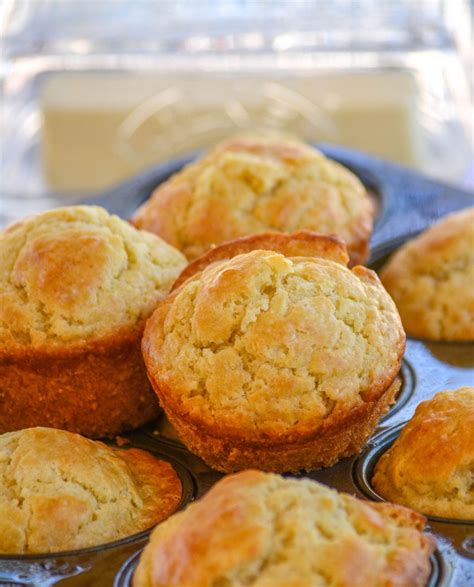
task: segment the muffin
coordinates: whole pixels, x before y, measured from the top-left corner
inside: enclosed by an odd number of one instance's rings
[[[181,587],[223,585],[230,587],[305,587],[321,585],[336,585],[340,587],[384,587],[388,585],[403,587],[419,587],[427,585],[431,570],[429,558],[436,546],[434,538],[422,532],[425,522],[423,516],[402,507],[390,504],[370,503],[336,491],[308,479],[290,479],[257,471],[246,471],[225,478],[217,483],[205,497],[169,519],[154,530],[141,558],[133,579],[133,587]]]
[[[180,250],[190,261],[201,255],[213,245],[242,236],[267,231],[292,232],[302,228],[326,234],[337,234],[346,242],[353,264],[366,260],[373,221],[373,206],[363,185],[353,173],[308,145],[280,139],[248,138],[236,138],[220,144],[203,158],[187,166],[156,189],[150,200],[139,209],[132,219],[135,226],[155,233]]]
[[[0,433],[35,426],[47,426],[65,429],[93,437],[111,436],[144,423],[158,415],[158,404],[148,382],[140,350],[140,342],[145,322],[159,301],[163,298],[186,263],[182,254],[154,235],[140,231],[98,207],[79,206],[53,210],[24,220],[6,229],[0,236]]]
[[[403,428],[397,440],[378,462],[373,479],[373,486],[380,495],[388,500],[411,507],[427,515],[458,519],[474,520],[474,489],[473,485],[474,463],[474,387],[463,387],[456,390],[440,392],[431,399],[423,402],[418,406],[413,417]]]
[[[294,471],[331,465],[341,458],[358,452],[395,396],[399,386],[396,380],[404,350],[405,337],[396,308],[374,273],[363,266],[348,270],[342,259],[338,262],[339,243],[327,239],[325,254],[321,246],[321,257],[290,257],[268,250],[257,250],[212,264],[192,276],[160,303],[146,325],[142,347],[149,378],[170,421],[186,446],[213,468],[227,472],[253,467],[274,471]]]
[[[474,340],[474,207],[447,216],[416,238],[410,241],[395,253],[381,272],[381,280],[397,305],[407,335],[432,340],[459,341]]]
[[[96,441],[89,440],[77,434],[55,429],[38,427],[0,435],[0,554],[49,553],[100,545],[149,529],[175,511],[180,504],[182,491],[181,483],[172,466],[139,449],[116,450]]]

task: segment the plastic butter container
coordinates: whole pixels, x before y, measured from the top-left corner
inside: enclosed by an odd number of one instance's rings
[[[241,0],[186,2],[104,2],[40,0],[33,2],[9,0],[0,7],[3,47],[0,69],[3,97],[0,121],[1,181],[0,225],[28,213],[101,192],[145,168],[193,150],[205,148],[227,136],[242,132],[276,132],[317,142],[345,145],[387,159],[454,183],[462,183],[472,158],[469,88],[460,52],[463,25],[468,17],[468,3],[437,0],[418,3],[407,0],[380,3],[368,0],[249,2]]]

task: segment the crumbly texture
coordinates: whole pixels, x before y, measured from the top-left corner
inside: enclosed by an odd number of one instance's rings
[[[474,207],[448,216],[408,243],[395,253],[381,272],[381,279],[397,306],[408,335],[433,340],[474,340]]]
[[[8,554],[56,552],[104,544],[148,529],[174,512],[180,504],[182,491],[181,482],[171,465],[137,449],[117,450],[68,432],[46,428],[32,428],[0,436],[0,553]]]
[[[302,143],[274,139],[252,138],[237,138],[221,144],[203,158],[186,167],[156,189],[151,199],[140,208],[131,220],[136,226],[154,232],[183,252],[189,260],[193,260],[214,245],[243,236],[270,230],[285,232],[308,229],[327,234],[336,234],[345,240],[353,263],[362,263],[367,257],[373,219],[373,207],[364,187],[357,177],[346,168],[327,158],[315,149]]]
[[[96,343],[89,343],[73,352],[69,348],[46,352],[35,352],[34,356],[20,352],[14,357],[0,358],[0,433],[38,426],[52,427],[79,433],[92,438],[114,437],[118,434],[137,428],[157,417],[160,412],[158,401],[149,383],[140,348],[142,330],[130,335],[114,336]]]
[[[126,222],[98,207],[78,206],[52,210],[24,220],[8,228],[0,234],[0,356],[21,350],[73,347],[88,341],[100,339],[121,331],[139,330],[158,301],[167,294],[173,282],[186,263],[181,253],[154,235],[137,230]]]
[[[474,520],[474,387],[464,387],[456,390],[441,392],[435,395],[433,399],[421,403],[417,408],[414,416],[404,427],[399,437],[392,446],[381,458],[376,467],[373,482],[374,487],[384,498],[413,508],[425,514],[450,518]]]
[[[157,527],[142,555],[133,579],[133,587],[211,587],[219,585],[233,587],[383,587],[391,584],[400,587],[426,587],[430,573],[429,557],[436,547],[435,538],[422,532],[425,520],[422,516],[399,506],[366,502],[328,488],[314,481],[290,479],[255,471],[246,471],[223,479],[212,488],[206,496]]]
[[[349,261],[346,246],[340,238],[332,235],[323,235],[307,230],[303,230],[292,233],[267,232],[238,238],[213,247],[208,251],[187,265],[181,273],[173,285],[174,290],[193,275],[201,271],[209,265],[229,259],[235,256],[257,250],[269,250],[277,252],[289,257],[296,257],[300,256],[307,257],[322,257],[342,264],[346,266]]]
[[[160,303],[146,327],[142,347],[149,377],[169,418],[188,445],[209,462],[209,456],[203,454],[195,436],[210,435],[218,441],[225,440],[227,457],[238,442],[253,447],[286,447],[313,439],[319,435],[330,436],[347,427],[348,445],[352,426],[362,425],[358,418],[363,417],[365,424],[376,404],[390,387],[399,370],[406,340],[396,308],[373,272],[360,266],[349,271],[343,264],[321,257],[289,257],[270,251],[256,250],[210,266],[194,276]],[[218,468],[227,471],[237,468],[225,459]],[[299,461],[287,462],[288,469],[297,469]],[[334,455],[323,462],[333,462],[338,456]],[[313,463],[320,462],[314,453]]]

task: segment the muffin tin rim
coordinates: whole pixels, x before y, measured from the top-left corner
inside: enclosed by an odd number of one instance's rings
[[[403,356],[398,376],[402,379],[401,387],[395,399],[395,402],[391,405],[386,413],[379,420],[378,426],[383,425],[403,408],[407,405],[415,391],[416,385],[416,374],[415,370],[409,361]]]
[[[127,559],[121,566],[114,578],[114,582],[113,587],[131,587],[132,585],[133,576],[138,566],[140,559],[145,547],[143,547],[135,552],[131,555]]]

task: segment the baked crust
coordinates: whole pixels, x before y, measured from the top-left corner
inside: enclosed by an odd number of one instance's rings
[[[135,226],[155,233],[180,250],[191,260],[201,255],[214,245],[239,237],[271,230],[286,232],[307,229],[326,234],[337,234],[346,242],[353,264],[363,263],[368,258],[368,244],[371,234],[374,214],[373,205],[363,185],[355,175],[341,165],[327,158],[314,148],[299,142],[251,137],[240,137],[223,142],[201,159],[185,167],[156,189],[152,196],[133,216],[132,222]]]
[[[0,433],[39,425],[63,428],[93,437],[112,436],[153,419],[160,411],[148,382],[140,350],[140,343],[145,321],[159,300],[165,296],[186,261],[181,254],[153,235],[139,232],[127,223],[97,207],[78,206],[53,210],[25,220],[6,229],[0,236]]]
[[[56,350],[48,352],[26,351],[0,357],[0,433],[38,426],[44,426],[82,433],[90,438],[113,437],[119,433],[136,428],[156,418],[160,412],[159,405],[148,380],[140,349],[142,329],[133,333],[119,334],[108,339],[87,344],[73,350]]]
[[[474,387],[463,387],[456,390],[437,393],[433,398],[419,404],[412,419],[405,425],[398,438],[392,446],[381,458],[376,466],[373,482],[374,488],[386,499],[411,507],[425,514],[450,518],[474,520],[474,489],[472,485],[472,478],[474,470]]]
[[[47,428],[32,428],[0,435],[0,554],[49,553],[95,546],[117,540],[150,528],[173,513],[180,504],[182,492],[180,479],[170,464],[155,458],[147,452],[138,449],[118,450],[69,432]]]
[[[295,433],[295,440],[286,440],[276,435],[265,439],[253,442],[247,438],[240,439],[221,430],[212,435],[207,433],[203,426],[195,425],[168,408],[166,414],[181,440],[190,451],[198,455],[212,468],[227,473],[232,473],[253,467],[270,472],[293,472],[308,471],[331,466],[343,458],[359,453],[373,432],[381,418],[395,401],[400,388],[401,381],[397,378],[378,400],[364,402],[363,405],[342,416],[336,413],[322,422],[313,435],[299,439]],[[158,385],[154,383],[155,390]]]
[[[396,309],[373,272],[360,266],[348,271],[341,263],[317,257],[288,257],[269,251],[256,250],[210,266],[192,277],[161,302],[146,326],[142,347],[149,378],[169,419],[186,445],[214,468],[227,472],[253,466],[276,471],[309,469],[333,463],[343,457],[357,452],[395,396],[395,387],[389,390],[398,373],[404,349],[405,338]]]
[[[230,587],[245,585],[249,587],[299,587],[323,584],[337,585],[341,587],[383,587],[390,585],[405,587],[421,587],[427,585],[430,573],[429,557],[436,547],[435,538],[422,532],[425,521],[419,514],[392,504],[369,503],[335,491],[308,479],[287,479],[257,471],[246,471],[222,479],[202,498],[155,529],[141,557],[133,578],[133,587],[182,587],[224,584]]]
[[[400,248],[391,258],[381,272],[381,280],[397,305],[407,334],[416,337],[433,340],[459,341],[474,340],[474,207],[447,216],[417,237]]]
[[[179,275],[172,287],[173,291],[189,278],[209,265],[255,250],[271,250],[289,257],[296,257],[300,256],[307,257],[322,257],[342,264],[347,267],[349,260],[346,246],[340,238],[334,235],[323,235],[307,230],[303,230],[291,233],[266,232],[243,237],[214,246],[205,253],[188,264]]]
[[[101,208],[93,206],[74,206],[55,209],[25,219],[0,232],[0,355],[33,350],[73,349],[82,347],[85,342],[102,340],[118,332],[138,330],[153,310],[158,300],[164,297],[186,263],[181,253],[154,235],[134,229],[131,225]]]

